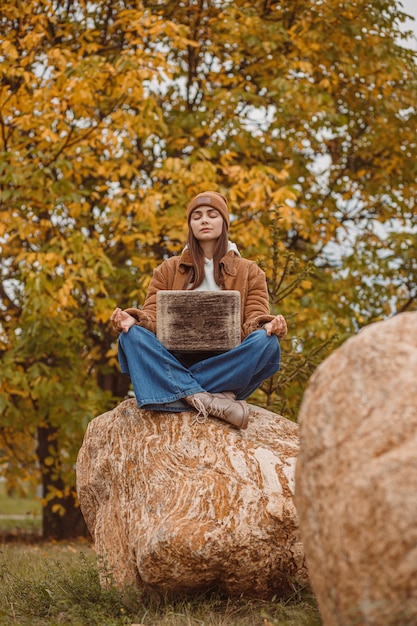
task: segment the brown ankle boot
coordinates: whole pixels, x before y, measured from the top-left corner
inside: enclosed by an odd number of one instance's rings
[[[209,415],[217,417],[229,423],[238,428],[243,429],[247,429],[249,411],[246,402],[234,400],[228,392],[225,394],[211,394],[207,392],[201,392],[184,398],[188,404],[197,409],[199,416],[207,417]]]

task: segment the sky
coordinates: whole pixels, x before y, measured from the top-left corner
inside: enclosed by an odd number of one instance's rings
[[[405,30],[413,30],[417,39],[417,0],[398,0],[399,4],[402,5],[400,8],[403,12],[414,17],[416,19],[413,21],[408,19],[404,26]],[[411,47],[417,51],[417,41],[414,41]]]

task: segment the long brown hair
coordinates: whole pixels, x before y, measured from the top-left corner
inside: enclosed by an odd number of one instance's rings
[[[191,280],[192,280],[191,288],[194,289],[201,285],[204,279],[205,274],[204,253],[198,241],[192,232],[192,229],[189,227],[187,242],[188,247],[194,268],[194,275]],[[215,246],[213,257],[214,277],[216,284],[223,288],[221,273],[220,262],[226,253],[228,248],[228,230],[225,222],[223,219],[223,225],[222,232]]]

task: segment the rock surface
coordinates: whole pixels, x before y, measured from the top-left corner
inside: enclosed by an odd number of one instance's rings
[[[213,588],[231,595],[244,594],[249,597],[267,598],[291,592],[294,581],[306,582],[306,571],[293,498],[295,464],[298,451],[298,426],[276,414],[251,405],[248,430],[239,431],[215,418],[199,424],[193,411],[176,414],[140,410],[133,399],[122,402],[117,408],[96,418],[89,424],[77,461],[77,487],[81,508],[98,554],[105,558],[118,586],[133,584],[171,593],[191,593]]]
[[[354,624],[372,626],[406,626],[417,625],[417,313],[403,313],[387,321],[371,324],[344,344],[319,366],[309,383],[300,411],[300,451],[296,469],[296,502],[310,579],[325,626],[350,626]]]

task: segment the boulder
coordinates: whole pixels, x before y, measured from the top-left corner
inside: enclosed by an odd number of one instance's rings
[[[325,626],[350,626],[354,624],[372,626],[401,626],[417,624],[417,317],[417,313],[402,313],[389,320],[372,324],[347,341],[319,366],[308,384],[299,414],[300,434],[300,451],[296,469],[296,503],[310,580]]]
[[[240,431],[215,418],[197,422],[195,412],[171,413],[140,410],[133,398],[123,402],[116,408],[94,419],[89,425],[78,456],[76,470],[78,495],[82,512],[99,556],[105,560],[118,586],[134,585],[172,594],[186,594],[211,589],[233,596],[243,594],[249,597],[269,598],[275,595],[283,596],[292,590],[295,581],[306,583],[306,571],[293,498],[295,464],[298,451],[298,425],[266,410],[250,405],[250,422],[247,430]]]

